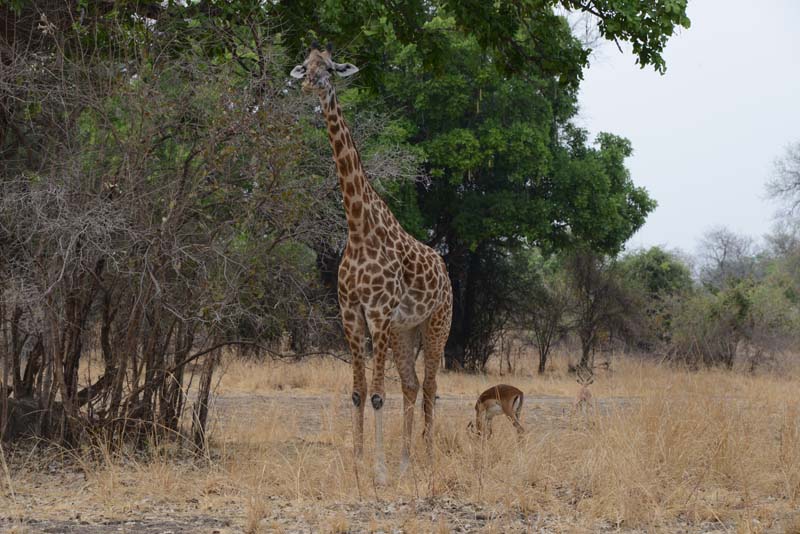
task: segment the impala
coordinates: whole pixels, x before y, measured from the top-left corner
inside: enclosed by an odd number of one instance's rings
[[[579,411],[585,416],[592,401],[592,394],[588,387],[593,383],[594,379],[592,371],[583,366],[579,366],[577,369],[577,377],[576,381],[580,384],[580,388],[573,403],[573,415]]]
[[[525,432],[519,420],[524,397],[523,392],[514,386],[503,384],[499,384],[488,389],[480,395],[475,405],[476,417],[474,424],[470,422],[467,428],[480,435],[486,427],[488,436],[492,436],[491,421],[493,417],[502,413],[508,417],[520,435]]]

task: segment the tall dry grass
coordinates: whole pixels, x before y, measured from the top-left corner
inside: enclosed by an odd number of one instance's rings
[[[718,370],[693,372],[635,359],[618,358],[609,372],[599,373],[592,390],[598,404],[586,418],[569,415],[569,401],[578,388],[561,358],[545,377],[534,376],[524,367],[517,374],[480,376],[448,373],[440,375],[435,468],[430,472],[419,433],[421,416],[417,409],[415,459],[408,475],[398,477],[401,432],[399,384],[388,381],[386,440],[391,483],[384,489],[372,484],[372,413],[368,409],[365,460],[359,465],[351,455],[350,368],[339,361],[321,360],[293,364],[226,361],[214,415],[210,456],[203,461],[185,458],[166,445],[146,459],[97,451],[75,451],[42,461],[36,454],[10,459],[14,467],[4,481],[0,507],[30,508],[32,501],[48,503],[50,512],[91,508],[104,517],[122,517],[138,511],[216,512],[234,515],[247,532],[280,530],[273,517],[292,512],[277,509],[274,500],[294,502],[310,522],[325,523],[327,531],[348,531],[348,517],[301,510],[303,504],[412,500],[432,495],[486,506],[496,514],[500,532],[509,512],[556,518],[568,525],[592,528],[598,524],[668,530],[670,525],[718,522],[741,531],[758,531],[778,525],[789,530],[792,511],[800,508],[800,401],[796,369],[777,374],[744,375]],[[511,426],[498,419],[491,440],[478,440],[465,431],[477,393],[497,382],[514,383],[527,395],[523,423],[529,431],[519,443]],[[420,532],[448,526],[427,523],[418,525]],[[52,482],[54,464],[71,466],[58,470],[59,482]]]

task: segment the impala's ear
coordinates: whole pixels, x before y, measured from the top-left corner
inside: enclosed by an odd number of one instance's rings
[[[347,77],[352,75],[359,71],[358,67],[350,63],[346,63],[340,64],[335,62],[333,65],[335,71],[339,76],[343,77]]]
[[[305,66],[301,64],[294,67],[290,74],[293,78],[300,79],[304,78],[306,74],[307,70]]]

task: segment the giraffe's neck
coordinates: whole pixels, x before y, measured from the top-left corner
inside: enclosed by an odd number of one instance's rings
[[[369,183],[363,170],[360,157],[348,128],[343,118],[340,106],[334,88],[330,87],[326,92],[320,94],[320,101],[327,125],[329,139],[333,152],[333,157],[336,165],[346,213],[350,238],[358,241],[360,237],[364,237],[364,220],[368,212],[373,211],[375,203],[381,202]]]

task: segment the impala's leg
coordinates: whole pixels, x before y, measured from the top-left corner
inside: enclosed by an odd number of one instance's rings
[[[375,417],[375,479],[377,484],[385,486],[387,479],[383,442],[383,409],[385,398],[385,393],[384,389],[386,356],[390,339],[389,320],[374,323],[370,321],[373,347],[373,369],[371,402],[374,409]]]
[[[487,421],[485,410],[479,409],[476,415],[476,425],[478,436],[485,439],[486,429],[486,419]]]
[[[364,316],[360,307],[346,307],[342,306],[342,315],[344,330],[352,355],[353,385],[352,399],[353,405],[353,427],[354,451],[356,456],[359,460],[363,454],[363,430],[365,401],[367,393],[367,386],[365,370],[365,354],[366,332]]]
[[[404,402],[403,407],[404,420],[403,435],[403,442],[400,468],[401,474],[405,472],[409,464],[413,427],[414,409],[419,388],[419,382],[415,368],[415,354],[416,330],[412,329],[407,331],[393,332],[392,337],[392,347],[396,366],[400,376]]]
[[[516,399],[516,405],[514,411],[514,416],[512,419],[513,424],[517,431],[520,435],[524,433],[524,429],[520,422],[521,412],[523,401],[523,397],[521,396]]]

